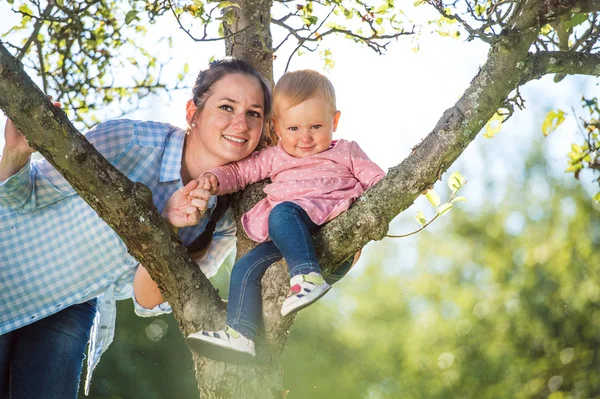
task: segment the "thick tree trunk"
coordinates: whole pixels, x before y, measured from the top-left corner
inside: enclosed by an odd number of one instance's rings
[[[281,319],[280,306],[287,289],[288,281],[285,263],[280,262],[270,268],[263,279],[263,296],[264,334],[260,334],[256,342],[257,366],[235,366],[206,361],[198,357],[194,358],[201,397],[206,398],[280,398],[284,396],[283,385],[283,371],[281,359],[289,328],[294,318]],[[273,75],[272,39],[270,29],[270,12],[273,0],[241,0],[235,2],[239,7],[231,7],[237,17],[232,25],[226,26],[227,34],[239,32],[226,40],[226,52],[228,56],[248,61],[273,85]],[[237,220],[264,196],[262,190],[264,182],[251,186],[245,192],[238,195],[235,207]],[[253,248],[256,244],[247,238],[240,223],[238,223],[238,241],[237,250],[238,258]],[[275,145],[274,134],[267,125],[265,139],[261,145]]]
[[[153,207],[148,191],[142,186],[130,182],[106,162],[72,126],[61,111],[55,109],[45,97],[26,76],[18,62],[0,44],[0,106],[24,133],[30,142],[58,169],[80,194],[124,240],[133,255],[147,266],[153,278],[158,282],[171,305],[184,334],[200,328],[209,329],[222,328],[225,322],[225,308],[214,289],[193,263]],[[383,238],[391,220],[410,205],[425,188],[435,183],[474,138],[488,120],[518,85],[557,68],[551,58],[544,67],[544,58],[528,56],[528,51],[546,17],[553,13],[540,1],[523,2],[522,11],[517,13],[509,25],[513,28],[502,35],[490,50],[488,59],[454,107],[446,111],[434,129],[401,164],[391,169],[387,177],[369,191],[349,210],[323,228],[315,237],[319,259],[326,273],[370,241]],[[251,367],[241,367],[195,358],[200,392],[203,398],[278,398],[283,396],[281,357],[292,318],[280,319],[279,310],[287,284],[287,273],[282,264],[269,270],[263,281],[263,306],[265,333],[257,344],[258,365]],[[259,38],[236,36],[229,45],[233,54],[249,60],[268,76],[272,70],[269,48],[268,21],[270,3],[263,4],[261,9],[253,2],[251,10],[245,11],[246,4],[239,2],[246,25],[261,22]],[[560,62],[561,72],[600,75],[597,58],[587,57],[588,64]],[[256,184],[237,202],[238,214],[252,206],[263,194]],[[240,229],[239,253],[245,253],[253,245],[243,237]],[[254,51],[245,47],[256,48],[256,43],[260,43],[260,50]]]

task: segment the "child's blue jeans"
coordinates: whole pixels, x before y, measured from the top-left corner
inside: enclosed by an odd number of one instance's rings
[[[312,234],[320,227],[313,222],[301,207],[291,202],[283,202],[273,208],[269,216],[269,235],[272,241],[268,241],[260,244],[237,261],[232,269],[229,292],[227,325],[231,327],[249,339],[254,339],[262,315],[261,300],[261,279],[269,266],[284,257],[287,263],[291,277],[300,274],[307,274],[311,272],[322,273],[316,258],[312,238]],[[345,275],[350,267],[341,267]],[[334,281],[338,281],[341,276],[332,276]]]

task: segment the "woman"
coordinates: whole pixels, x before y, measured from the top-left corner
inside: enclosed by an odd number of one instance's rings
[[[116,312],[114,300],[133,296],[131,286],[138,264],[118,237],[74,191],[47,161],[30,162],[29,157],[34,151],[9,120],[5,129],[5,145],[0,163],[0,397],[23,398],[76,398],[86,343],[90,341],[86,392],[93,368],[112,340]],[[258,72],[243,61],[228,60],[213,63],[198,75],[191,99],[186,106],[187,131],[163,123],[120,120],[99,124],[86,136],[107,159],[133,181],[142,182],[151,189],[156,207],[163,212],[168,199],[189,182],[211,168],[244,158],[256,148],[271,106],[270,88]],[[209,208],[204,216],[190,211],[186,218],[197,224],[180,230],[179,235],[184,243],[202,252],[209,243],[208,251],[197,263],[208,277],[212,276],[235,244],[235,225],[229,210],[216,221],[216,201],[204,193]],[[158,304],[155,286],[141,268],[136,280],[137,311],[142,314],[156,314],[169,310],[165,304]],[[169,205],[176,207],[183,198],[175,194]]]

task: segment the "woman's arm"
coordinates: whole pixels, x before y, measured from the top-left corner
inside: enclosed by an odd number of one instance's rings
[[[5,181],[0,181],[0,206],[26,212],[52,204],[62,199],[77,194],[71,186],[56,169],[45,160],[27,163],[29,156],[33,151],[22,134],[18,132],[12,123],[7,123],[5,134],[7,140],[0,163],[0,175],[9,175]],[[123,151],[133,134],[133,125],[126,121],[113,121],[99,124],[85,136],[110,163]],[[13,170],[19,167],[15,174]]]
[[[134,276],[133,287],[135,298],[134,300],[142,307],[148,309],[152,309],[161,303],[165,302],[159,289],[157,284],[152,279],[144,266],[140,264]]]

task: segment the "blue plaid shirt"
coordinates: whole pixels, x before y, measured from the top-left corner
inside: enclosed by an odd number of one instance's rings
[[[129,254],[123,242],[76,193],[61,175],[46,160],[28,163],[19,172],[0,183],[0,335],[27,325],[57,312],[67,307],[99,297],[97,313],[89,344],[87,393],[92,372],[100,357],[113,340],[116,314],[115,300],[133,297],[132,284],[138,262]],[[105,158],[130,179],[144,184],[152,191],[154,204],[161,212],[172,193],[182,187],[180,171],[185,131],[168,124],[125,120],[115,120],[98,125],[85,136]],[[210,249],[205,257],[196,261],[208,278],[216,273],[220,265],[235,246],[235,224],[230,210],[216,226]],[[181,229],[178,234],[184,243],[189,244],[204,230],[216,203],[214,195],[209,202],[209,209],[198,225]],[[134,302],[136,310],[143,317],[171,311],[167,304],[162,304],[151,310],[142,308]]]

